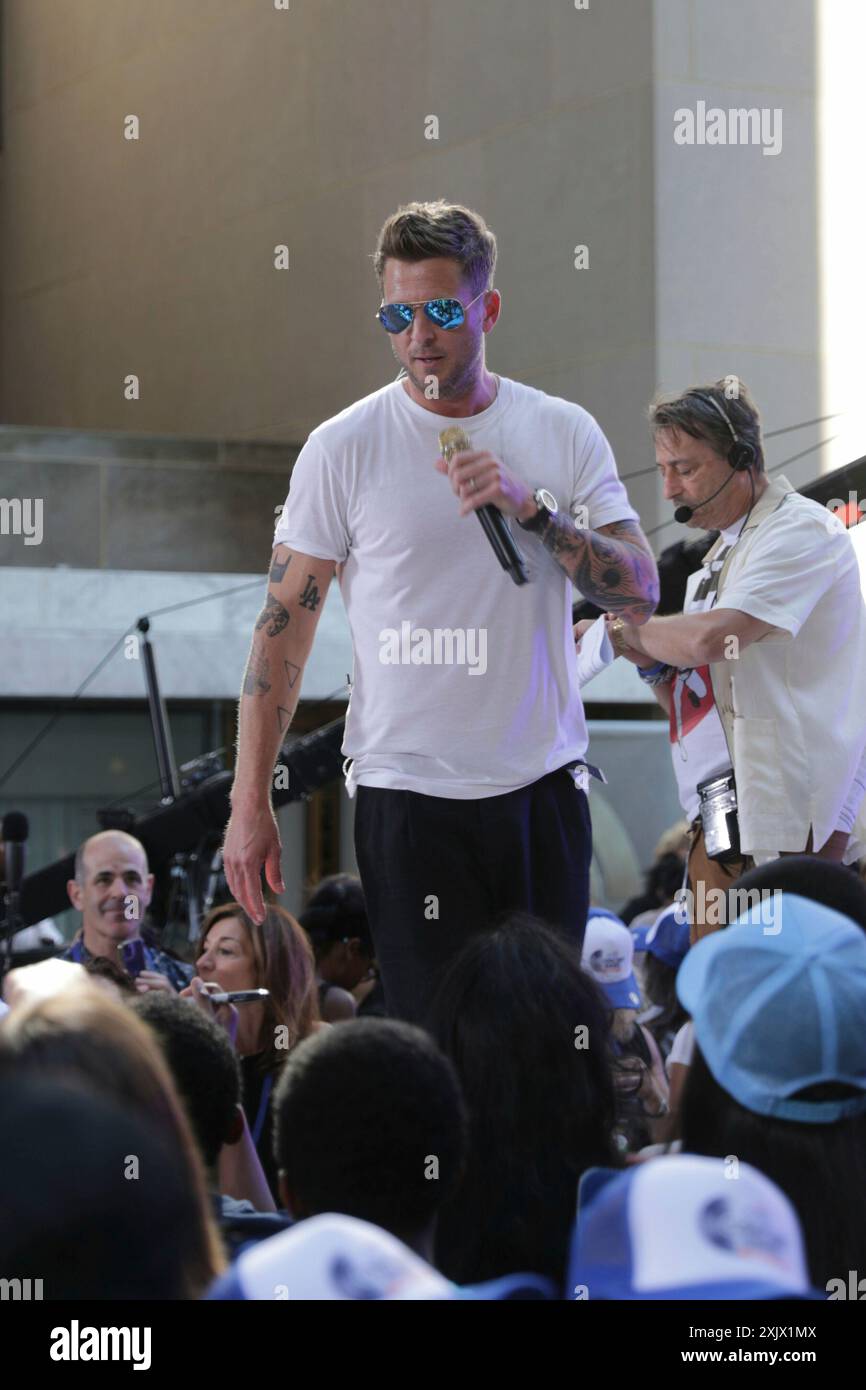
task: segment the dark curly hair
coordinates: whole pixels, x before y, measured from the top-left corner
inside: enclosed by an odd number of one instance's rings
[[[133,1001],[131,1007],[154,1032],[185,1107],[206,1166],[213,1169],[241,1098],[241,1074],[237,1057],[225,1031],[191,1002],[162,992],[151,991]]]
[[[274,1095],[276,1163],[299,1206],[298,1216],[338,1211],[373,1223],[407,1241],[419,1237],[459,1179],[464,1158],[466,1117],[456,1071],[425,1032],[411,1024],[394,1020],[369,1018],[322,1032],[300,1044],[288,1058]]]

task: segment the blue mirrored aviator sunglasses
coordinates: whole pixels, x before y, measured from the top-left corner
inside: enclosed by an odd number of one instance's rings
[[[424,301],[408,302],[384,303],[379,307],[376,316],[388,333],[395,334],[403,332],[413,321],[415,310],[422,305],[427,316],[437,328],[448,330],[459,328],[464,322],[466,311],[487,291],[482,291],[465,306],[456,298],[437,298]]]

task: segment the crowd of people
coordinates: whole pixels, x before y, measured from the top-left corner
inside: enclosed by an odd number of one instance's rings
[[[421,1132],[406,1184],[422,1176],[439,1209],[374,1215],[370,1190],[402,1191],[390,1162],[400,1108],[384,1076],[385,1116],[369,1126],[341,1206],[323,1184],[314,1207],[287,1177],[279,1114],[273,1119],[280,1197],[297,1225],[237,1259],[221,1296],[298,1286],[300,1243],[326,1252],[318,1269],[356,1267],[335,1254],[339,1216],[378,1226],[428,1267],[405,1266],[373,1241],[366,1266],[392,1269],[391,1289],[447,1289],[566,1297],[675,1296],[687,1288],[815,1297],[858,1267],[865,1226],[834,1164],[857,1166],[866,1097],[866,1049],[859,1026],[866,975],[856,862],[866,854],[866,583],[844,521],[767,464],[759,405],[737,373],[653,399],[647,414],[659,485],[677,523],[704,535],[657,561],[601,425],[583,407],[488,369],[485,347],[504,309],[495,281],[497,238],[475,209],[441,200],[403,204],[383,223],[372,260],[381,299],[377,315],[400,375],[316,426],[298,454],[274,533],[266,601],[254,625],[239,707],[236,764],[222,861],[237,907],[258,923],[269,917],[262,881],[281,894],[282,846],[268,786],[281,739],[296,710],[324,596],[336,578],[352,635],[353,675],[343,743],[346,794],[355,801],[353,842],[371,940],[334,920],[333,895],[308,913],[326,1030],[297,1044],[272,1092],[278,1105],[298,1057],[360,1057],[365,1008],[386,1009],[377,1027],[414,1024],[452,1070],[465,1112],[463,1142],[445,1162],[442,1136]],[[685,822],[663,837],[643,894],[616,915],[592,905],[590,781],[604,775],[592,765],[583,691],[615,659],[630,664],[667,719],[671,765]],[[471,512],[497,511],[533,582],[506,583]],[[348,1081],[331,1103],[352,1132]],[[380,989],[357,983],[373,948]],[[834,1191],[812,1190],[825,1150]],[[463,638],[439,661],[434,634]],[[574,613],[575,590],[592,611]]]
[[[582,949],[558,929],[516,911],[474,935],[449,966],[422,1027],[385,1015],[360,881],[344,873],[317,884],[298,920],[271,901],[260,924],[231,901],[209,912],[189,966],[159,950],[144,923],[152,880],[141,843],[112,830],[82,845],[70,894],[83,912],[80,932],[60,956],[8,973],[0,1032],[0,1183],[16,1196],[0,1214],[0,1268],[7,1279],[39,1279],[46,1299],[828,1298],[866,1259],[866,883],[850,868],[805,856],[783,856],[737,880],[737,890],[755,889],[751,906],[729,925],[693,944],[676,900],[634,913],[631,925],[607,909],[591,907]],[[232,1003],[211,996],[257,990],[268,994]],[[677,853],[675,834],[659,853]]]

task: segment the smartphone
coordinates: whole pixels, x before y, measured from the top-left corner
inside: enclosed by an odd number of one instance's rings
[[[146,967],[144,943],[140,937],[122,942],[117,949],[126,971],[134,980]]]
[[[269,990],[262,988],[249,990],[207,993],[207,997],[213,1004],[234,1003],[261,1002],[269,997]]]

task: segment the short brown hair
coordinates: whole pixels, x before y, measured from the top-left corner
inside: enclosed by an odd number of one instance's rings
[[[497,257],[496,238],[479,214],[460,204],[450,203],[440,199],[434,202],[413,202],[402,206],[386,220],[381,229],[373,259],[374,268],[381,288],[383,281],[385,263],[388,258],[411,262],[440,257],[455,259],[476,294],[491,288]]]
[[[196,959],[202,953],[207,935],[217,922],[231,917],[240,920],[250,942],[256,969],[257,987],[268,988],[269,996],[263,1007],[260,1068],[265,1071],[282,1065],[289,1050],[313,1031],[320,1018],[313,949],[306,934],[292,915],[278,904],[266,903],[265,919],[261,924],[254,922],[239,904],[230,901],[214,908],[203,919]],[[275,1038],[278,1025],[287,1029],[285,1046],[280,1046]]]
[[[730,376],[708,385],[695,387],[674,396],[658,397],[651,402],[648,413],[650,425],[654,435],[665,430],[704,440],[721,456],[726,459],[735,441],[731,430],[725,420],[726,416],[739,442],[753,446],[755,457],[755,467],[759,472],[765,470],[759,412],[746,385],[736,377]]]

